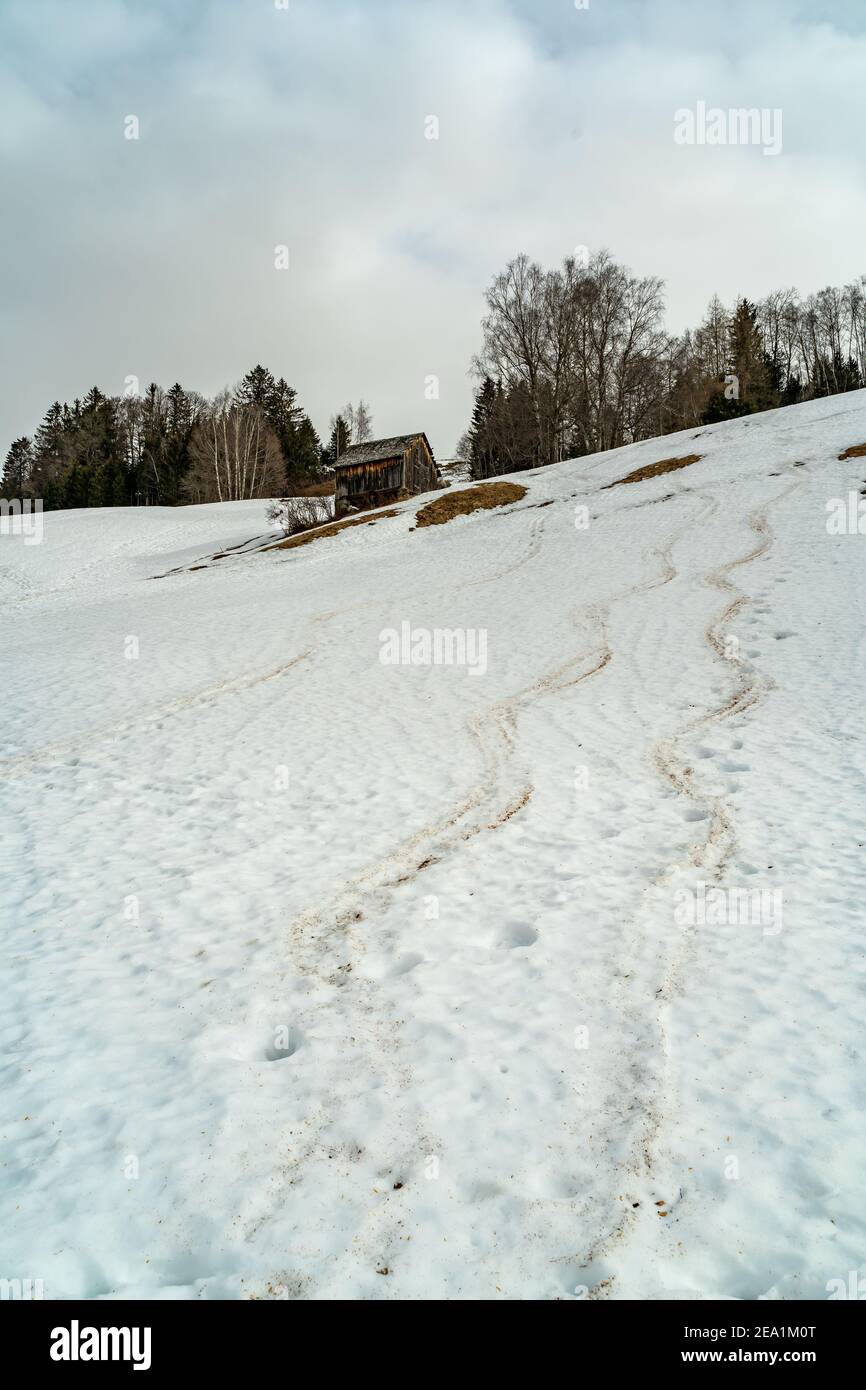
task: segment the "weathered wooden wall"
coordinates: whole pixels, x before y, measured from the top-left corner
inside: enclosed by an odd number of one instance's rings
[[[339,469],[337,473],[337,492],[350,500],[356,496],[373,491],[398,489],[402,486],[403,478],[402,458],[396,457],[391,459],[346,466]]]
[[[403,466],[402,456],[339,468],[336,473],[335,517],[339,519],[350,507],[362,510],[382,506],[400,499],[402,492]]]
[[[438,481],[436,467],[423,437],[419,437],[404,453],[404,466],[403,485],[410,494],[414,494],[436,488]]]

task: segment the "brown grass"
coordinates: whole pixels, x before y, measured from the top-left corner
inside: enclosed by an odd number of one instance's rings
[[[321,497],[334,495],[335,491],[335,481],[332,477],[331,479],[318,483],[309,484],[299,487],[294,487],[291,495],[306,497]]]
[[[507,482],[486,482],[458,492],[445,493],[421,508],[416,515],[416,527],[445,524],[460,515],[464,515],[483,509],[491,509],[521,500],[526,494],[526,489],[520,485]]]
[[[851,446],[838,456],[840,461],[845,461],[854,458],[866,457],[866,443],[858,445]]]
[[[366,513],[356,516],[342,519],[293,536],[264,547],[263,551],[290,549],[305,545],[319,539],[333,536],[346,529],[363,524],[374,524],[376,520],[397,515],[396,509]]]
[[[691,454],[678,458],[668,458],[637,469],[611,484],[607,488],[639,482],[666,474],[689,466],[699,461],[703,456],[696,454]]]

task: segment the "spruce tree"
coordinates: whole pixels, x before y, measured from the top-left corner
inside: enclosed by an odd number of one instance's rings
[[[28,437],[22,436],[12,442],[6,456],[0,488],[0,495],[9,498],[21,498],[30,480],[33,464],[33,445]]]
[[[350,439],[347,423],[341,413],[332,418],[328,450],[329,458],[336,464],[341,456],[350,445]]]
[[[237,401],[242,404],[260,408],[266,415],[273,403],[276,386],[272,373],[261,364],[257,365],[244,375],[235,393]]]
[[[287,495],[290,495],[290,483],[306,484],[317,481],[321,472],[321,445],[314,427],[308,416],[304,414],[292,435],[289,457],[286,463],[286,473]]]
[[[196,399],[176,382],[164,397],[164,437],[163,450],[164,464],[162,492],[159,499],[162,504],[174,506],[180,499],[184,480],[191,466],[191,443],[197,415]]]
[[[495,424],[497,412],[497,386],[490,377],[485,377],[476,394],[469,431],[470,455],[469,459],[471,475],[476,479],[484,479],[502,471],[499,465],[499,457],[495,437]]]
[[[730,322],[728,333],[729,370],[737,379],[740,403],[744,406],[742,413],[771,408],[778,404],[779,395],[772,382],[769,362],[757,323],[757,306],[744,298],[738,302]]]
[[[46,414],[36,432],[33,443],[33,460],[31,478],[35,495],[44,497],[50,482],[59,482],[68,462],[68,408],[55,401]],[[62,495],[62,489],[57,495]]]
[[[86,508],[89,504],[89,495],[90,491],[88,474],[88,470],[77,463],[73,463],[62,480],[62,506],[66,509]]]

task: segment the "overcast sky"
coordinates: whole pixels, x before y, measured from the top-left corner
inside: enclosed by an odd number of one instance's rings
[[[591,0],[583,10],[568,0],[297,0],[172,0],[0,0],[0,187],[2,191],[0,446],[34,429],[50,401],[81,396],[93,383],[119,395],[128,376],[214,392],[260,361],[294,385],[321,434],[336,408],[362,394],[371,404],[376,435],[425,428],[438,457],[448,457],[468,421],[484,286],[520,249],[551,265],[578,246],[607,247],[637,272],[665,278],[670,329],[698,321],[713,290],[726,300],[793,284],[804,293],[866,273],[866,3],[862,0]],[[783,111],[783,153],[769,158],[759,146],[678,146],[674,141],[674,112],[703,100],[711,107],[764,107]],[[289,247],[289,270],[275,269],[275,246]],[[140,139],[124,138],[128,116],[138,117]],[[439,399],[427,399],[430,376],[439,378]]]

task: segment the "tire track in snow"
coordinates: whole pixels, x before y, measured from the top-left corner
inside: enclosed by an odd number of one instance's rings
[[[366,950],[361,924],[369,915],[386,910],[397,889],[466,840],[507,823],[528,803],[534,788],[524,783],[516,793],[500,786],[499,768],[516,744],[516,706],[540,693],[586,680],[610,660],[606,644],[588,670],[575,672],[575,666],[586,661],[581,652],[484,714],[469,720],[470,731],[482,753],[482,777],[457,805],[411,836],[401,847],[353,877],[331,898],[327,909],[311,907],[296,916],[283,935],[290,966],[325,994],[326,1004],[312,1003],[313,1014],[323,1006],[329,1028],[335,988],[340,1024],[354,1053],[362,1053],[366,1077],[389,1089],[394,1109],[411,1101],[412,1074],[402,1054],[401,1020],[383,1017],[377,984],[354,968]],[[277,1194],[293,1184],[301,1168],[320,1159],[332,1148],[325,1141],[339,1113],[339,1103],[325,1096],[302,1135],[291,1133],[291,1158],[283,1159],[273,1172],[268,1190]],[[522,569],[540,553],[545,523],[542,517],[531,522],[528,542],[517,559],[483,577],[444,587],[444,595],[493,583]],[[363,1209],[353,1247],[374,1241],[378,1253],[387,1251],[390,1238],[388,1204],[372,1204]],[[440,1145],[429,1134],[419,1134],[410,1116],[400,1121],[390,1160],[399,1167],[403,1147],[434,1153]],[[245,1224],[245,1239],[251,1239],[269,1216],[253,1198]],[[285,996],[277,981],[270,1005],[275,1018],[285,1014]],[[378,606],[373,599],[339,611],[349,613]],[[406,596],[429,598],[428,588]]]
[[[525,779],[499,800],[499,808],[489,821],[482,817],[468,827],[461,824],[471,812],[496,799],[495,782],[504,757],[508,758],[517,744],[517,716],[521,710],[547,694],[557,693],[582,684],[601,672],[614,657],[608,634],[608,615],[612,605],[669,583],[678,575],[671,557],[676,537],[663,546],[651,546],[644,553],[643,559],[654,558],[661,562],[660,571],[649,580],[623,588],[605,601],[582,605],[572,611],[571,618],[576,625],[583,619],[588,619],[594,630],[594,640],[578,653],[539,677],[521,690],[473,716],[467,723],[467,729],[481,752],[484,771],[480,780],[464,801],[439,825],[422,829],[399,852],[400,858],[452,827],[460,833],[446,847],[471,838],[483,830],[496,828],[510,819],[531,799],[534,787]],[[405,883],[444,856],[429,855],[395,881],[399,884]],[[389,856],[373,873],[381,872],[382,867],[398,856]],[[359,877],[359,883],[365,880],[369,870]],[[605,515],[617,516],[619,508]],[[691,493],[705,501],[706,495]],[[575,667],[586,666],[575,674]]]
[[[0,779],[28,773],[37,766],[64,758],[92,753],[96,744],[138,732],[145,733],[166,719],[191,710],[207,707],[217,701],[280,678],[314,656],[318,649],[315,639],[320,627],[338,617],[376,607],[377,600],[367,600],[341,608],[317,614],[308,620],[308,636],[302,650],[288,660],[262,672],[252,672],[224,680],[159,705],[132,718],[123,718],[21,757],[0,760]],[[451,587],[449,593],[494,583],[521,568],[539,554],[543,532],[543,522],[535,521],[530,531],[530,539],[524,553],[514,562],[481,579],[465,581]],[[407,603],[415,597],[427,597],[426,589],[407,595]]]
[[[390,1110],[397,1115],[398,1148],[387,1157],[399,1168],[403,1151],[437,1153],[441,1145],[427,1134],[419,1135],[412,1125],[412,1070],[402,1054],[401,1019],[384,1017],[377,983],[353,967],[363,957],[370,918],[385,913],[400,888],[480,834],[495,831],[519,813],[530,801],[535,787],[526,777],[513,778],[520,712],[542,698],[578,687],[601,673],[615,656],[608,637],[608,615],[611,604],[670,583],[678,574],[672,559],[673,538],[666,545],[648,547],[643,556],[660,562],[657,572],[639,583],[627,585],[604,603],[581,604],[571,615],[573,622],[586,621],[591,629],[589,642],[577,653],[467,722],[468,732],[482,752],[482,775],[474,788],[449,813],[415,833],[398,848],[348,881],[326,907],[309,907],[286,927],[286,949],[293,965],[318,985],[340,985],[339,1015],[355,1049],[364,1038],[367,1077],[375,1077],[377,1087],[388,1087]],[[352,1249],[376,1239],[375,1250],[387,1248],[388,1203],[366,1207]],[[337,1119],[338,1105],[325,1101],[291,1172],[321,1149],[321,1136]],[[528,553],[538,553],[532,543]]]
[[[717,880],[726,867],[736,843],[735,831],[723,797],[704,792],[696,785],[692,767],[679,753],[679,745],[686,739],[709,725],[730,719],[757,704],[774,686],[774,681],[753,667],[739,661],[733,664],[737,679],[736,688],[723,704],[690,721],[672,740],[660,740],[653,749],[653,759],[659,772],[674,788],[700,806],[709,806],[711,810],[711,826],[705,841],[693,847],[691,861],[695,866],[708,870]],[[723,634],[725,628],[751,601],[747,595],[736,588],[729,577],[736,569],[752,563],[769,552],[775,540],[764,509],[755,509],[747,515],[747,524],[759,539],[758,544],[745,554],[726,564],[708,571],[701,577],[704,583],[731,597],[723,610],[705,629],[705,639],[716,655],[730,670],[732,663],[726,652]],[[775,505],[801,486],[801,480],[796,478],[767,505]]]
[[[709,828],[704,840],[690,848],[688,864],[704,871],[711,882],[719,882],[736,847],[736,826],[724,795],[701,791],[695,780],[693,769],[679,749],[683,741],[712,724],[724,722],[756,705],[775,683],[754,668],[736,665],[736,688],[723,704],[689,721],[677,735],[656,742],[650,756],[660,776],[679,794],[701,809],[709,809]],[[636,1113],[642,1116],[632,1144],[632,1170],[644,1184],[653,1174],[656,1147],[665,1116],[671,1110],[670,1041],[665,1016],[676,994],[682,989],[685,970],[695,951],[695,934],[678,929],[654,991],[655,1030],[661,1062],[654,1073],[652,1064],[637,1065]],[[724,628],[752,601],[728,578],[734,571],[768,554],[775,541],[765,509],[782,501],[803,484],[797,477],[763,508],[750,511],[745,520],[759,542],[743,555],[703,573],[701,582],[730,597],[724,608],[706,627],[703,636],[717,657],[731,667],[723,637]],[[659,1213],[653,1195],[642,1187],[634,1195],[640,1199],[638,1208],[628,1205],[614,1227],[594,1244],[581,1262],[582,1276],[594,1282],[589,1297],[604,1298],[610,1295],[616,1272],[611,1256],[615,1246],[620,1265],[626,1238]],[[650,898],[670,883],[681,867],[673,863],[642,891],[642,906],[632,921],[632,943],[628,952],[634,961],[655,956],[655,940],[638,929]],[[637,973],[634,965],[614,982],[620,994],[620,1014],[628,1021],[636,1042],[645,1040],[644,1009],[633,1001],[626,983]],[[685,1196],[681,1188],[675,1200]]]
[[[291,659],[265,671],[232,678],[158,706],[142,716],[114,722],[65,742],[52,745],[34,753],[0,762],[0,777],[8,778],[26,773],[39,765],[72,755],[85,755],[94,751],[94,745],[134,733],[145,733],[165,719],[187,711],[206,707],[226,695],[238,694],[262,684],[278,679],[311,656],[315,647],[310,643]],[[312,620],[313,627],[335,615],[323,614]]]

